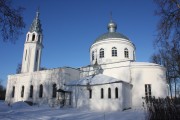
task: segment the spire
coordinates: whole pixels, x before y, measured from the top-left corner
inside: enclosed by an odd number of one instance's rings
[[[112,12],[110,12],[110,22],[109,22],[107,27],[109,32],[116,32],[117,26],[115,22],[113,22],[112,17]]]
[[[39,14],[39,9],[38,7],[36,14],[36,16],[32,23],[29,31],[32,32],[42,33],[42,30],[40,21],[39,17],[40,13]]]

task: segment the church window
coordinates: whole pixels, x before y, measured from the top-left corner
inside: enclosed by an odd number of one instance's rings
[[[145,84],[145,97],[148,102],[151,98],[151,84]]]
[[[108,88],[108,98],[111,98],[111,88]]]
[[[114,47],[112,49],[112,55],[113,57],[117,56],[117,49],[118,48]]]
[[[35,39],[35,34],[33,34],[32,39],[33,42]]]
[[[57,89],[56,84],[53,84],[53,90],[52,97],[55,98],[56,98],[56,93]]]
[[[41,83],[39,91],[39,98],[42,98],[43,94],[43,85]]]
[[[133,51],[133,58],[135,61],[135,51]]]
[[[26,60],[27,55],[27,51],[26,49],[25,56],[25,62]]]
[[[100,57],[99,55],[100,58],[104,58],[104,49],[102,47],[100,50]]]
[[[40,34],[38,37],[38,43],[40,43]]]
[[[115,98],[118,98],[118,88],[116,86],[115,91]]]
[[[90,89],[89,92],[89,99],[93,98],[92,97],[92,89]]]
[[[125,48],[124,51],[125,58],[129,58],[129,53],[127,48]]]
[[[92,51],[92,62],[94,59],[94,51]]]
[[[12,98],[14,98],[15,90],[15,86],[13,86],[12,93]]]
[[[101,97],[103,100],[104,96],[104,91],[102,87],[101,89]]]
[[[34,97],[33,96],[33,85],[31,85],[30,88],[30,98]]]
[[[21,92],[21,96],[23,99],[24,95],[24,86],[22,86]]]
[[[29,33],[27,36],[27,42],[29,39]]]
[[[36,53],[36,64],[38,61],[39,50],[37,50]]]

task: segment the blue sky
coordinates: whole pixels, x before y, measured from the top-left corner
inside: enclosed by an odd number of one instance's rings
[[[38,7],[40,7],[40,18],[43,30],[44,39],[43,40],[44,48],[42,53],[41,66],[48,68],[54,68],[66,66],[75,67],[87,66],[90,62],[89,53],[89,49],[92,44],[96,38],[107,31],[107,25],[110,20],[110,13],[112,10],[112,18],[118,24],[117,32],[123,33],[125,35],[135,44],[136,48],[136,61],[141,62],[147,62],[150,60],[150,56],[154,53],[153,41],[156,35],[156,26],[158,22],[158,17],[154,15],[154,10],[156,9],[156,5],[150,0],[16,0],[18,1],[13,0],[13,6],[22,6],[26,9],[23,13],[24,20],[27,28],[23,29],[23,34],[19,38],[15,44],[9,43],[4,43],[0,39],[0,79],[2,79],[5,86],[6,86],[7,74],[15,74],[18,63],[21,63],[22,59],[25,37],[34,18]]]

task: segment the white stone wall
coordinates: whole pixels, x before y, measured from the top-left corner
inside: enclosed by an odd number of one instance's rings
[[[68,81],[73,80],[79,79],[79,70],[71,68],[56,68],[58,69],[47,70],[34,72],[30,73],[26,73],[13,75],[9,75],[8,78],[7,88],[6,97],[6,102],[10,103],[20,101],[32,101],[35,103],[42,103],[51,101],[53,99],[52,96],[52,87],[54,83],[57,85],[57,89],[61,88],[62,89],[66,89],[64,85],[64,83]],[[39,98],[39,92],[40,84],[44,85],[43,86],[43,97],[41,98]],[[33,85],[33,98],[31,98],[29,97],[30,93],[30,86]],[[22,86],[24,86],[25,87],[24,92],[24,96],[22,99],[21,94]],[[12,90],[14,85],[15,87],[15,95],[13,99],[12,97]]]
[[[122,61],[120,62],[108,64],[104,64],[100,65],[100,70],[101,68],[100,72],[104,75],[106,75],[117,79],[120,80],[127,82],[131,82],[130,69],[131,65],[130,67],[131,62],[129,61]],[[80,69],[81,71],[80,75],[82,79],[84,77],[85,77],[89,75],[92,75],[94,73],[93,68],[94,67],[84,67]]]
[[[131,100],[128,100],[126,99],[131,97],[130,89],[129,88],[131,85],[123,83],[113,83],[111,84],[97,85],[91,86],[92,92],[92,97],[93,98],[89,99],[89,92],[85,86],[74,86],[71,88],[73,92],[72,93],[72,103],[73,107],[82,108],[87,108],[91,110],[100,111],[110,111],[121,110],[132,107],[131,106]],[[115,98],[115,90],[116,86],[118,89],[118,98]],[[108,98],[108,88],[112,89],[111,90],[111,98]],[[104,98],[101,98],[101,88],[103,88],[104,92]],[[123,105],[124,101],[126,104],[127,105]],[[122,90],[122,89],[126,89],[127,90]]]
[[[91,65],[95,63],[97,57],[98,64],[104,64],[118,62],[127,60],[131,60],[134,61],[135,59],[135,48],[134,44],[130,41],[125,39],[115,38],[111,38],[111,39],[98,42],[92,45],[90,49],[90,61]],[[117,56],[112,57],[112,48],[115,47],[117,48]],[[100,58],[99,55],[100,49],[103,48],[104,50],[104,58]],[[129,58],[125,58],[124,51],[125,48],[127,48],[129,53]],[[94,51],[94,55],[95,57],[93,61],[92,59],[92,51]]]
[[[143,103],[142,97],[145,97],[145,84],[151,84],[151,90],[152,96],[159,97],[165,97],[167,96],[167,92],[166,75],[165,71],[166,72],[165,68],[161,67],[160,65],[149,63],[139,63],[136,62],[132,63],[131,71],[132,79],[133,88],[132,89],[132,101],[133,107],[142,106],[142,101]]]

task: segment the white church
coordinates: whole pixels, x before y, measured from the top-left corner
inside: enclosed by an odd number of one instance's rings
[[[43,36],[42,29],[39,17],[39,12],[37,12],[29,30],[26,35],[23,55],[21,72],[20,74],[8,75],[6,98],[6,102],[10,104],[19,101],[29,101],[37,105],[47,104],[51,106],[68,106],[76,108],[87,108],[91,110],[106,110],[110,111],[121,110],[142,106],[143,101],[142,97],[146,97],[148,98],[152,96],[161,97],[166,97],[168,90],[166,80],[166,69],[158,64],[143,62],[136,62],[135,46],[129,38],[115,30],[117,30],[117,24],[111,20],[107,26],[108,31],[98,37],[90,47],[90,65],[79,67],[81,68],[63,67],[54,69],[42,70],[40,69],[42,49],[43,49]]]

